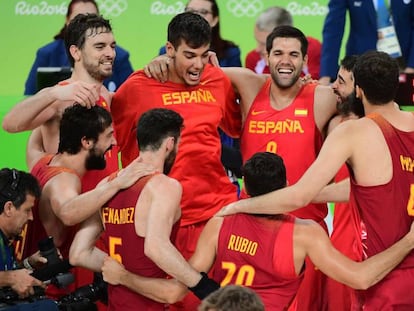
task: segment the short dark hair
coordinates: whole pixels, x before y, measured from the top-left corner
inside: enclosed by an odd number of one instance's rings
[[[268,152],[257,152],[248,160],[247,160],[242,169],[246,191],[250,196],[257,196],[268,193],[286,186],[286,169],[282,158],[276,154]]]
[[[273,46],[273,43],[274,39],[279,38],[294,38],[299,40],[301,45],[301,52],[303,57],[307,56],[308,45],[308,41],[305,35],[299,29],[289,25],[282,25],[275,27],[271,33],[268,36],[266,40],[266,49],[269,54]]]
[[[112,32],[112,28],[109,21],[100,15],[94,14],[78,14],[69,24],[65,33],[64,37],[67,55],[72,66],[74,65],[74,60],[70,53],[69,49],[73,45],[77,46],[81,50],[83,47],[87,36],[95,35],[101,33],[107,33]],[[87,31],[90,30],[90,33]]]
[[[77,154],[81,149],[82,144],[81,142],[82,138],[91,139],[95,142],[98,140],[99,134],[103,133],[112,123],[112,119],[110,113],[105,109],[99,106],[94,106],[91,108],[87,108],[79,104],[75,104],[65,109],[60,122],[60,135],[58,151],[60,153],[66,152],[70,154]]]
[[[177,49],[180,44],[184,41],[188,45],[193,48],[198,48],[204,45],[210,44],[211,40],[211,28],[207,21],[201,16],[197,14],[190,12],[185,12],[175,16],[170,22],[168,26],[168,36],[167,40]]]
[[[36,178],[32,175],[23,171],[15,169],[6,168],[2,168],[0,171],[0,213],[2,213],[4,209],[4,206],[7,201],[11,201],[17,209],[26,201],[26,195],[31,195],[36,198],[40,198],[41,190],[39,184]]]
[[[363,90],[366,97],[369,102],[375,105],[382,105],[394,100],[398,89],[399,81],[399,69],[398,62],[386,53],[377,51],[368,51],[358,57],[358,59],[354,69],[355,84]]]
[[[143,114],[138,121],[137,128],[137,136],[138,146],[140,150],[159,150],[163,140],[168,137],[173,137],[177,140],[179,138],[183,124],[183,119],[177,112],[167,109],[159,108],[149,110]]]
[[[206,297],[198,308],[199,311],[208,311],[212,310],[219,311],[264,311],[265,309],[263,304],[260,298],[254,291],[249,288],[238,285],[227,285],[213,292]]]
[[[340,66],[343,67],[346,71],[353,72],[355,67],[356,61],[357,63],[358,56],[356,55],[346,55],[340,62]]]

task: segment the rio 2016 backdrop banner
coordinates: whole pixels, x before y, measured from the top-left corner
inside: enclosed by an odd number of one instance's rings
[[[33,62],[38,48],[50,42],[63,26],[69,0],[0,0],[0,26],[3,31],[3,37],[0,52],[0,66],[1,70],[0,89],[0,121],[12,106],[23,98],[24,85]],[[115,37],[118,44],[129,51],[131,62],[135,70],[141,68],[157,55],[159,48],[165,44],[167,37],[167,26],[172,17],[184,10],[187,0],[97,0],[102,15],[111,21]],[[328,0],[276,0],[217,0],[220,11],[220,24],[222,37],[233,41],[240,46],[242,53],[242,63],[248,51],[256,47],[253,32],[256,17],[268,7],[276,5],[284,7],[292,14],[295,26],[301,29],[306,35],[321,39],[321,35],[324,19],[328,11],[327,6]],[[3,146],[7,146],[7,152],[3,152],[0,156],[0,167],[15,167],[21,169],[27,169],[25,161],[25,145],[29,133],[10,134],[0,129],[0,141]]]
[[[46,0],[42,1],[30,0],[17,1],[13,0],[0,0],[0,23],[3,30],[3,42],[1,50],[0,65],[2,69],[2,79],[0,85],[0,95],[16,95],[23,94],[24,84],[38,48],[52,41],[63,25],[69,0]],[[159,49],[166,41],[166,31],[168,23],[174,15],[183,11],[187,1],[167,0],[97,0],[102,15],[111,20],[116,40],[118,44],[130,52],[130,60],[135,70],[141,68],[157,54]],[[241,47],[243,61],[247,52],[255,47],[255,43],[253,35],[254,22],[259,13],[270,6],[276,5],[284,7],[293,14],[295,26],[301,29],[306,35],[321,39],[321,34],[324,18],[327,12],[327,0],[317,0],[313,1],[303,0],[290,1],[282,0],[218,0],[222,36],[237,43]]]

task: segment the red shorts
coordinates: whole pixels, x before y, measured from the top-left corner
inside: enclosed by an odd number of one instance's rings
[[[175,242],[175,246],[180,252],[187,261],[195,251],[198,239],[207,222],[208,221],[197,223],[192,225],[180,227],[178,230]],[[175,305],[170,305],[170,311],[187,310],[197,310],[197,308],[201,302],[195,295],[190,292],[190,293],[185,296],[183,300],[174,304]]]

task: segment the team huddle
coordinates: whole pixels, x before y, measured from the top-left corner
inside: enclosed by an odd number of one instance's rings
[[[17,248],[18,260],[32,258],[42,237],[52,236],[63,258],[68,258],[74,267],[75,281],[71,286],[72,291],[91,280],[92,272],[101,273],[108,284],[108,310],[197,310],[202,300],[220,288],[235,284],[250,288],[260,299],[266,310],[337,310],[334,293],[341,293],[340,303],[343,310],[413,310],[414,300],[408,289],[414,282],[414,232],[411,227],[414,214],[414,114],[400,110],[393,100],[397,92],[399,71],[397,62],[384,52],[373,51],[342,60],[337,80],[330,87],[303,79],[302,72],[308,61],[308,38],[298,29],[289,25],[275,27],[266,38],[268,74],[258,74],[247,68],[217,66],[217,60],[210,50],[212,28],[203,16],[189,10],[173,17],[169,24],[164,55],[155,59],[143,69],[133,72],[113,94],[102,84],[113,72],[116,45],[110,22],[95,12],[77,15],[68,23],[64,40],[73,71],[69,79],[40,91],[14,106],[3,120],[3,128],[10,132],[32,130],[25,154],[30,171],[43,190],[33,206],[33,217],[27,216]],[[220,130],[231,138],[239,138],[242,161],[243,186],[240,194],[227,175],[221,160]],[[330,238],[324,218],[328,215],[327,202],[342,202],[337,209],[343,220],[334,219],[334,232]],[[68,291],[49,285],[45,293],[56,299]],[[24,292],[33,286],[33,280],[28,280]]]

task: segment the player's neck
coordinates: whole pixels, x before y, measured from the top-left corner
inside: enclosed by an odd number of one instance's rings
[[[383,105],[374,105],[367,102],[364,103],[364,108],[366,116],[367,115],[373,113],[377,113],[383,115],[392,114],[400,110],[397,104],[393,101]]]
[[[81,81],[94,84],[101,86],[103,85],[103,80],[98,80],[90,75],[85,69],[81,68],[75,68],[72,73],[72,75],[70,79],[72,81]]]
[[[76,172],[79,176],[83,176],[86,172],[85,164],[86,156],[84,152],[79,152],[76,154],[70,154],[65,152],[63,153],[57,153],[54,157],[50,163],[50,166],[53,166],[67,168],[72,170]]]
[[[271,85],[270,92],[270,102],[272,107],[277,110],[281,110],[287,107],[293,102],[300,90],[302,86],[301,83],[296,83],[292,86],[288,88],[281,88],[276,85],[274,83]]]
[[[149,164],[153,166],[157,171],[162,172],[163,172],[164,169],[165,155],[161,150],[156,150],[158,151],[140,151],[140,155],[139,156],[142,160],[143,163]]]

